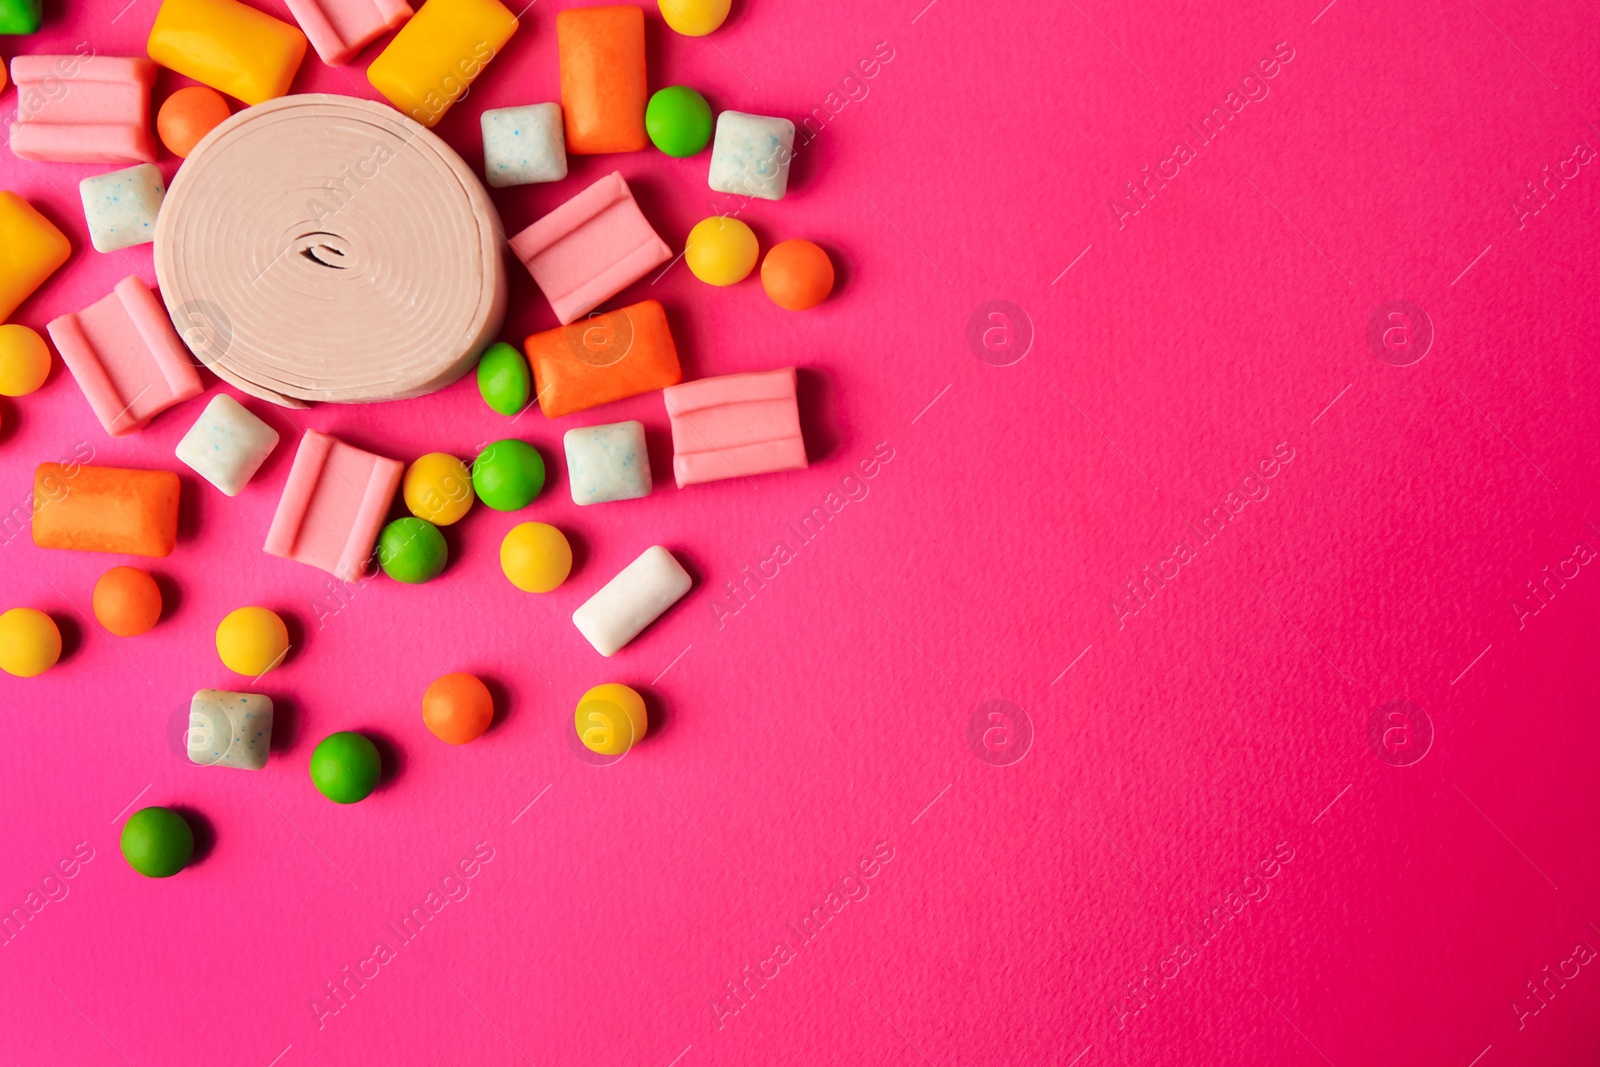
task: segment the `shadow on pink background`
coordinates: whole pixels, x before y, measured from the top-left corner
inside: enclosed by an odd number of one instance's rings
[[[467,380],[417,401],[288,413],[246,398],[284,441],[242,496],[229,501],[172,458],[203,397],[113,441],[59,363],[43,391],[0,407],[0,605],[47,609],[68,635],[64,662],[38,680],[0,677],[0,907],[16,909],[0,950],[0,1053],[9,1062],[95,1064],[923,1064],[1585,1064],[1600,1058],[1596,625],[1600,607],[1595,266],[1600,100],[1599,15],[1584,4],[1477,2],[1191,5],[737,2],[723,31],[691,41],[648,14],[651,85],[695,84],[716,107],[826,121],[795,159],[789,198],[742,211],[764,244],[807,236],[837,258],[837,296],[798,316],[773,307],[755,280],[714,291],[677,265],[608,304],[663,301],[689,378],[797,364],[810,470],[674,490],[663,401],[653,394],[559,421],[495,416]],[[519,435],[545,454],[551,484],[525,513],[474,512],[448,531],[450,569],[423,588],[379,579],[350,587],[259,550],[300,435],[310,427],[403,461]],[[95,577],[123,559],[35,549],[25,529],[33,467],[90,448],[98,464],[178,468],[185,486],[179,550],[152,567],[174,607],[148,636],[116,640],[86,618]],[[189,766],[175,748],[194,689],[237,686],[211,645],[221,616],[251,602],[285,614],[297,648],[260,686],[279,707],[272,763],[257,774]],[[33,201],[73,238],[75,258],[13,317],[35,328],[152,269],[149,245],[105,256],[90,249],[75,183],[108,168],[22,163],[0,150],[0,185]],[[493,192],[510,234],[615,168],[675,252],[694,222],[727,204],[705,186],[707,161],[647,154],[575,158],[565,182]],[[610,661],[599,658],[569,623],[570,611],[647,545],[675,552],[697,580],[684,602]],[[542,3],[437,132],[481,169],[480,110],[558,98],[553,4]],[[575,508],[558,457],[566,428],[636,418],[645,422],[657,490],[646,500]],[[0,52],[140,54],[158,0],[80,0]],[[603,680],[640,687],[653,717],[647,742],[610,767],[579,758],[570,718],[578,695]],[[182,808],[200,823],[203,859],[168,882],[137,877],[116,849],[125,813],[153,802]],[[315,740],[339,728],[371,731],[385,748],[390,777],[367,803],[339,808],[313,792],[305,768]],[[576,547],[573,578],[544,598],[517,593],[497,569],[499,538],[527,519],[560,525]],[[482,674],[497,696],[497,725],[465,749],[438,743],[417,713],[426,683],[457,669]],[[378,45],[346,69],[307,60],[294,89],[375,96],[362,75]],[[555,324],[549,307],[514,261],[508,340]],[[157,101],[186,81],[163,71]]]

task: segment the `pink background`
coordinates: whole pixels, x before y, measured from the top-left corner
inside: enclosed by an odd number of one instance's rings
[[[621,297],[665,302],[690,377],[799,364],[811,470],[675,491],[664,407],[653,394],[555,423],[488,412],[470,380],[413,402],[288,413],[248,400],[286,439],[243,496],[229,501],[186,470],[178,552],[154,564],[174,607],[148,636],[115,640],[84,617],[96,575],[122,559],[37,550],[24,532],[0,544],[0,604],[45,608],[69,636],[61,666],[35,681],[0,677],[0,906],[20,907],[80,841],[94,855],[0,952],[0,1060],[79,1064],[1060,1064],[1581,1064],[1599,1055],[1600,883],[1595,657],[1600,567],[1561,562],[1597,548],[1597,166],[1592,161],[1519,227],[1522,185],[1600,141],[1600,13],[1590,4],[1485,0],[1147,5],[737,0],[728,26],[704,41],[676,37],[650,12],[651,84],[696,84],[716,106],[800,118],[815,107],[839,111],[796,159],[789,198],[742,211],[764,243],[806,235],[837,256],[841,285],[827,305],[800,316],[775,309],[754,282],[713,291],[678,266]],[[299,433],[310,426],[399,459],[522,435],[551,461],[550,488],[522,514],[477,510],[446,534],[454,557],[443,579],[419,588],[376,579],[331,599],[326,575],[259,551]],[[257,774],[187,766],[167,738],[195,688],[238,685],[211,648],[216,621],[247,602],[279,609],[296,634],[292,659],[260,684],[280,707],[273,762]],[[97,463],[164,467],[203,399],[112,441],[59,365],[42,392],[3,406],[0,508],[27,507],[32,467],[88,443]],[[89,248],[74,183],[103,168],[25,164],[0,151],[0,183],[36,203],[74,239],[75,258],[14,316],[35,328],[152,269],[149,246],[103,256]],[[616,168],[670,245],[728,201],[705,188],[707,161],[646,154],[577,160],[566,182],[493,193],[511,233]],[[610,662],[595,655],[567,620],[572,609],[651,542],[670,546],[697,578],[686,600]],[[559,439],[567,427],[632,418],[647,424],[657,488],[649,499],[579,510],[568,499]],[[557,98],[554,7],[546,0],[437,131],[478,167],[480,109]],[[140,54],[158,0],[75,0],[37,37],[0,40],[0,52]],[[584,688],[611,679],[640,687],[654,716],[649,739],[619,764],[595,768],[572,752],[572,707]],[[209,824],[204,859],[167,882],[137,877],[116,851],[127,809],[179,805]],[[339,808],[313,792],[305,768],[316,739],[348,727],[384,737],[396,773],[367,803]],[[495,729],[460,750],[429,736],[417,713],[425,684],[454,669],[481,672],[501,699]],[[1135,615],[1110,606],[1280,446],[1294,458]],[[572,579],[547,597],[518,594],[496,566],[500,536],[530,518],[566,529],[578,552]],[[1437,337],[1421,362],[1396,368],[1367,347],[1367,320],[1394,298],[1425,308]],[[993,766],[968,748],[968,719],[990,699],[1023,708],[1035,737],[1021,762]],[[1032,321],[1032,349],[1008,367],[978,359],[967,320],[988,300],[1011,300]],[[1373,710],[1402,699],[1423,709],[1435,738],[1420,763],[1391,766],[1368,743]],[[832,522],[740,606],[724,589],[844,483]],[[1294,56],[1209,146],[1187,130],[1284,41]],[[1107,201],[1181,139],[1197,156],[1121,226]],[[374,96],[361,74],[376,48],[342,71],[308,58],[294,88]],[[555,321],[523,270],[513,268],[511,340]],[[881,43],[894,57],[845,104],[840,81]],[[389,926],[431,894],[443,910],[408,944]],[[805,943],[789,926],[836,894],[837,915]],[[345,967],[377,975],[317,1011]],[[893,458],[842,484],[877,449]]]

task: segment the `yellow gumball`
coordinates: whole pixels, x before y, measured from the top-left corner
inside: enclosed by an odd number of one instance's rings
[[[540,593],[550,592],[561,585],[569,575],[572,564],[572,554],[569,542],[559,529],[544,523],[528,522],[513,527],[504,538],[500,552],[502,570],[513,585],[525,592]]]
[[[61,652],[62,642],[58,627],[47,614],[32,608],[15,608],[0,614],[0,670],[17,677],[34,677],[50,669],[58,660]]]
[[[585,693],[578,703],[575,713],[575,728],[582,743],[590,750],[603,755],[621,755],[645,736],[648,726],[646,707],[640,694],[628,686],[617,683],[607,683],[594,687]]]
[[[704,36],[716,30],[723,24],[729,13],[731,0],[658,0],[660,11],[664,19],[674,31],[687,36]]]
[[[451,525],[466,515],[476,498],[470,472],[460,459],[444,453],[431,453],[421,457],[411,464],[404,477],[403,494],[408,509],[417,517],[441,526]]]
[[[759,242],[749,226],[736,218],[715,215],[693,226],[687,238],[684,257],[692,273],[701,280],[716,287],[732,285],[746,278],[755,267],[759,254]]]
[[[228,669],[241,675],[259,677],[279,665],[288,652],[289,644],[287,628],[279,615],[265,608],[250,605],[236,610],[225,617],[216,630],[216,645],[219,656]]]
[[[21,397],[32,393],[43,385],[50,371],[51,357],[45,342],[37,332],[20,324],[0,324],[0,396]]]

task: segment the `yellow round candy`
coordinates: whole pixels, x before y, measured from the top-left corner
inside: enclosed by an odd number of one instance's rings
[[[664,19],[674,31],[687,36],[704,36],[714,31],[722,25],[729,13],[731,0],[658,0],[659,8]]]
[[[32,393],[43,385],[50,371],[51,357],[45,342],[37,332],[20,324],[0,324],[0,396],[21,397]]]
[[[32,608],[15,608],[0,614],[0,670],[17,677],[34,677],[46,671],[56,664],[61,653],[62,641],[58,627],[47,614]]]
[[[470,471],[460,459],[444,453],[430,453],[421,457],[411,464],[404,477],[403,492],[405,503],[413,515],[439,526],[451,525],[466,515],[475,499]]]
[[[219,656],[226,667],[236,673],[252,677],[259,677],[278,665],[287,654],[289,643],[287,628],[279,615],[265,608],[250,605],[236,610],[225,617],[216,630],[216,645]]]
[[[692,273],[701,280],[714,286],[728,286],[744,280],[755,267],[759,254],[759,244],[755,235],[747,224],[733,217],[715,216],[701,221],[693,227],[687,238],[684,258]]]
[[[503,572],[513,585],[525,592],[542,593],[549,592],[560,586],[569,575],[572,564],[572,552],[569,542],[559,529],[544,523],[526,522],[513,527],[504,537],[500,551],[500,560]]]
[[[628,686],[617,683],[607,683],[592,688],[581,697],[575,712],[575,728],[582,743],[590,750],[603,755],[621,755],[645,736],[648,726],[646,707],[640,694]]]

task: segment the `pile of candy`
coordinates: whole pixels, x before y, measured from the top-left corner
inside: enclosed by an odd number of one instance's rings
[[[107,434],[121,437],[207,391],[194,359],[246,393],[294,407],[311,400],[386,400],[438,390],[475,366],[480,394],[491,411],[514,418],[535,402],[552,419],[659,389],[670,421],[676,486],[806,467],[793,367],[684,382],[666,311],[654,300],[604,312],[596,309],[673,257],[617,172],[600,179],[508,240],[562,324],[515,345],[492,339],[504,320],[505,287],[497,216],[480,276],[461,288],[450,329],[489,340],[389,371],[375,350],[339,352],[356,377],[346,382],[253,322],[250,306],[223,307],[235,329],[226,354],[193,333],[175,290],[211,284],[228,241],[203,237],[217,198],[204,195],[228,167],[266,167],[288,135],[314,160],[317,139],[365,122],[390,156],[413,153],[425,172],[465,176],[463,210],[476,219],[495,214],[474,173],[429,132],[515,34],[519,22],[498,0],[428,0],[414,13],[406,0],[287,0],[299,28],[236,0],[162,0],[143,57],[19,55],[10,65],[19,100],[9,146],[18,159],[125,166],[81,181],[82,206],[94,249],[104,253],[154,241],[160,293],[133,275],[90,306],[47,323],[48,334]],[[681,159],[711,148],[707,183],[713,191],[777,201],[786,195],[795,128],[789,120],[728,110],[714,116],[706,97],[684,85],[647,92],[645,11],[627,4],[563,10],[556,18],[562,100],[483,111],[484,180],[493,188],[565,180],[569,155],[657,150]],[[356,582],[376,564],[391,580],[418,585],[441,575],[449,560],[442,528],[463,520],[476,501],[503,513],[528,508],[546,485],[546,457],[521,439],[496,440],[472,460],[431,452],[406,465],[312,429],[299,441],[263,550]],[[174,472],[46,463],[36,468],[32,536],[37,547],[164,558],[175,550],[179,520],[179,476]],[[611,657],[688,593],[693,580],[666,548],[652,545],[573,612],[573,625],[601,656]],[[176,448],[176,458],[223,494],[237,496],[279,444],[279,434],[229,394],[210,398]],[[572,500],[582,506],[645,498],[653,488],[642,423],[629,421],[568,429],[562,440]],[[269,761],[274,702],[262,693],[199,689],[192,698],[186,753],[193,764],[259,770]],[[20,196],[0,191],[0,323],[73,254],[67,236]],[[245,605],[220,620],[214,642],[222,666],[255,684],[290,652],[289,628],[272,610]],[[569,579],[574,557],[565,533],[543,522],[521,522],[503,537],[499,563],[508,581],[522,592],[546,594]],[[693,226],[682,254],[693,275],[714,287],[742,282],[761,260],[758,239],[742,220],[718,215]],[[443,742],[461,746],[483,735],[494,719],[494,697],[478,677],[454,672],[437,678],[421,697],[422,724]],[[325,737],[312,752],[308,773],[317,791],[342,805],[366,799],[380,781],[383,760],[371,739],[348,730]],[[616,757],[648,731],[645,700],[629,686],[607,682],[582,694],[573,727],[588,750]],[[804,311],[829,297],[834,264],[816,243],[792,238],[769,249],[759,271],[766,294],[781,308]],[[148,572],[125,564],[108,569],[93,587],[93,615],[109,634],[129,639],[155,628],[164,613],[161,588]],[[155,878],[177,874],[191,859],[194,833],[179,812],[151,806],[125,823],[122,850],[133,869]],[[325,64],[342,65],[389,32],[394,33],[366,74],[396,111],[350,97],[285,97],[310,45]],[[0,669],[22,678],[50,671],[62,653],[61,633],[49,614],[22,606],[0,614]],[[40,333],[16,323],[0,325],[0,395],[26,397],[47,380],[52,356]],[[666,25],[687,37],[713,33],[728,16],[729,0],[657,0]],[[351,271],[328,282],[339,316],[381,316],[392,293]],[[346,270],[340,232],[319,232],[283,270]],[[38,31],[40,0],[0,0],[0,35]],[[149,122],[157,63],[201,83],[172,93]],[[282,300],[263,309],[281,335],[305,329],[311,311]],[[398,267],[440,251],[389,221]],[[156,139],[184,162],[168,190],[156,165]],[[43,87],[72,77],[71,105]],[[397,494],[410,514],[386,522]],[[414,284],[401,270],[386,287]],[[235,114],[223,93],[249,106]]]

